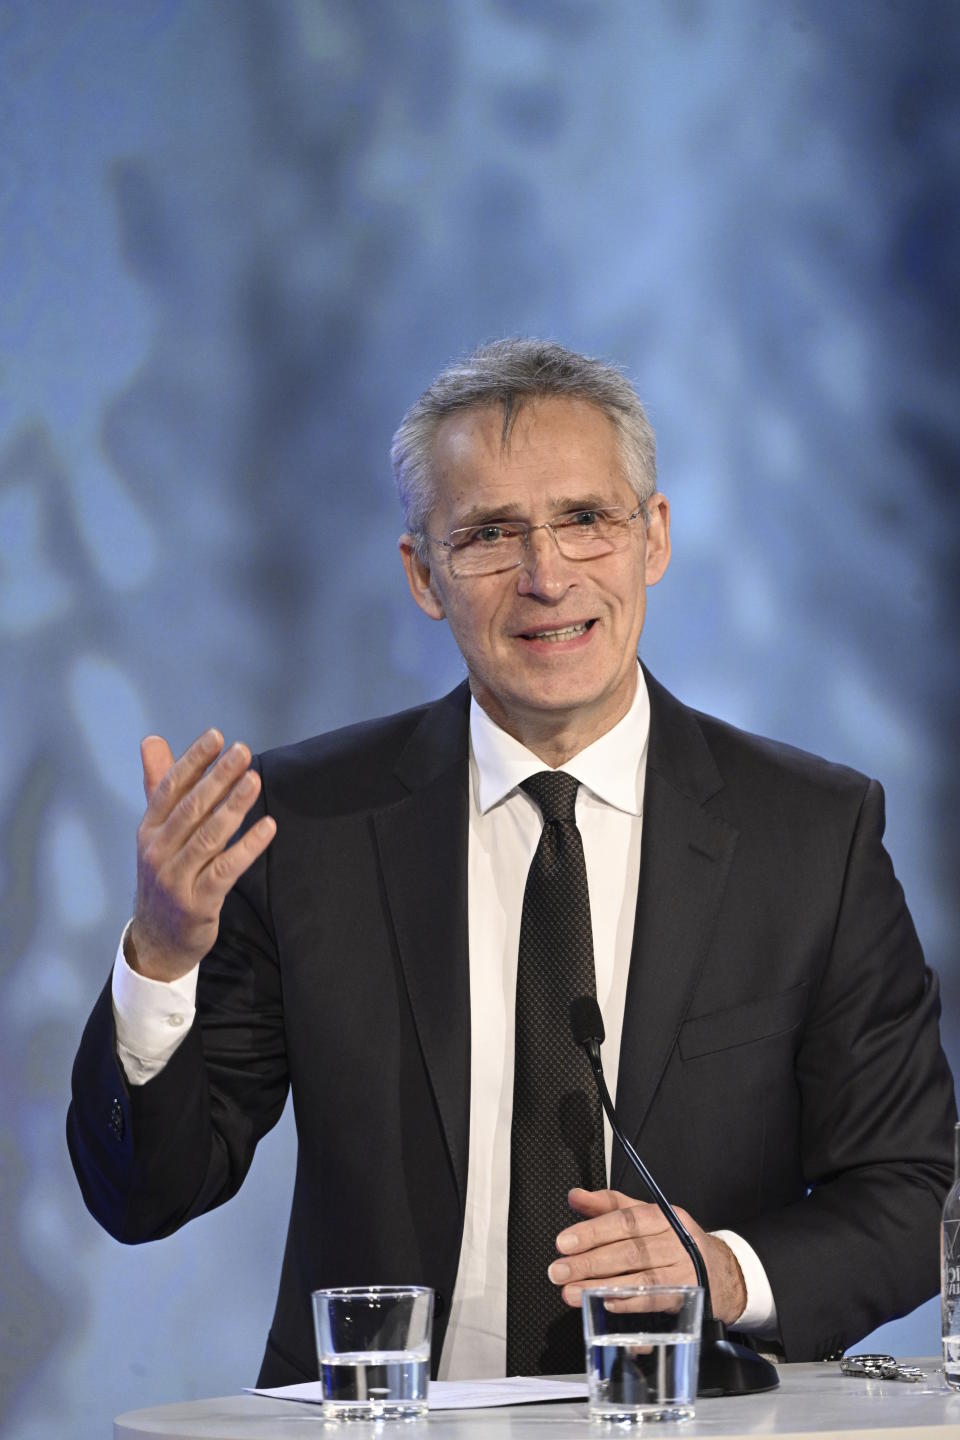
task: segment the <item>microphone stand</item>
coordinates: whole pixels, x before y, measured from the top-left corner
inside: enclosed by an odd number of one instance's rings
[[[575,1040],[585,1051],[597,1085],[602,1105],[615,1136],[691,1260],[698,1284],[704,1291],[704,1303],[697,1396],[712,1397],[765,1392],[779,1387],[776,1366],[748,1347],[729,1340],[725,1323],[715,1318],[706,1266],[699,1248],[620,1127],[604,1077],[600,1055],[600,1046],[604,1038],[604,1027],[598,1004],[593,997],[583,997],[572,1002],[570,1008],[571,1024]]]

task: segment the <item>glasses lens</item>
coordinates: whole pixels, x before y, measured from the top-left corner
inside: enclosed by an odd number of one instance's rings
[[[552,526],[560,552],[571,558],[589,558],[609,553],[624,536],[626,516],[618,512],[584,511],[556,520]]]
[[[523,536],[488,527],[484,530],[463,533],[462,538],[455,532],[456,539],[450,552],[450,568],[454,576],[490,574],[517,567],[522,563],[524,548]]]

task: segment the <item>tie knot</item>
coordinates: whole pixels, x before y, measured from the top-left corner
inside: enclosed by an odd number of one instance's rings
[[[579,782],[575,777],[561,770],[539,772],[531,776],[521,784],[521,788],[532,797],[540,809],[545,823],[564,822],[575,824],[575,805]]]

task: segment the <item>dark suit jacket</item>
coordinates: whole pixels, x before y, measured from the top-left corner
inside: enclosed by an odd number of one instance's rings
[[[638,907],[616,1096],[624,1124],[666,1193],[707,1228],[733,1227],[756,1248],[773,1288],[787,1358],[824,1358],[928,1297],[938,1285],[938,1212],[951,1177],[953,1086],[937,1037],[938,997],[882,842],[882,791],[859,774],[744,733],[682,706],[649,677],[651,724]],[[200,967],[197,1022],[163,1072],[143,1087],[127,1087],[116,1057],[108,985],[89,1022],[77,1057],[67,1136],[86,1204],[113,1236],[130,1243],[159,1237],[231,1196],[242,1182],[258,1140],[277,1120],[292,1086],[300,1149],[280,1291],[260,1381],[272,1385],[316,1376],[308,1292],[319,1285],[423,1282],[437,1289],[436,1363],[457,1271],[466,1184],[470,1049],[467,931],[467,687],[437,703],[263,755],[262,806],[279,819],[276,841],[227,899],[218,944]],[[614,1156],[612,1185],[637,1194],[623,1154]]]

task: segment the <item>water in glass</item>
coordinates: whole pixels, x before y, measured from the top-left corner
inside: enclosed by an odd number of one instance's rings
[[[412,1418],[426,1414],[429,1377],[429,1347],[418,1352],[396,1351],[344,1352],[319,1356],[320,1372],[324,1395],[323,1410],[328,1418],[347,1419]]]
[[[591,1414],[597,1418],[615,1421],[644,1420],[669,1421],[691,1419],[695,1413],[690,1398],[696,1393],[699,1335],[642,1332],[614,1333],[594,1337],[588,1349],[587,1358]]]

